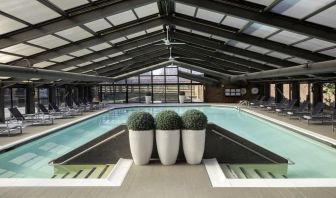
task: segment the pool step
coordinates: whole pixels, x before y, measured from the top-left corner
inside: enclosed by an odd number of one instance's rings
[[[56,170],[54,175],[50,178],[61,179],[91,179],[104,178],[108,176],[114,167],[113,164],[108,164],[106,165],[91,165],[93,166],[85,165],[66,165],[58,166]]]
[[[222,164],[221,167],[223,172],[226,177],[226,178],[239,179],[250,179],[248,178],[255,179],[284,179],[288,178],[286,176],[279,173],[272,172],[261,170],[260,170],[253,168],[249,168],[241,166],[234,165]]]

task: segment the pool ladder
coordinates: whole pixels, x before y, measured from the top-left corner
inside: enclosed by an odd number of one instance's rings
[[[246,100],[241,100],[235,108],[239,111],[241,110],[241,108],[245,106],[245,107],[249,108],[250,106],[250,102]]]

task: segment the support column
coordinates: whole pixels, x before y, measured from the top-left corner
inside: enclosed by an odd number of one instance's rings
[[[263,89],[263,94],[260,93],[260,95],[264,95],[266,100],[268,100],[270,96],[270,85],[271,84],[268,83],[264,84]]]
[[[56,103],[56,87],[52,86],[54,87],[49,87],[48,90],[48,99],[49,103],[57,104]]]
[[[4,96],[5,98],[4,91],[6,89],[2,88],[1,82],[0,84],[0,122],[4,122],[5,120],[5,107],[4,102],[5,104],[5,100]]]
[[[291,100],[295,100],[295,99],[297,100],[295,104],[295,106],[299,106],[300,102],[300,83],[296,82],[295,82],[291,84]]]
[[[323,102],[323,90],[322,83],[314,83],[312,87],[313,97],[313,106],[314,106],[319,102]]]
[[[68,106],[72,107],[73,106],[72,93],[72,88],[70,86],[66,86],[65,88],[66,92],[65,102]]]
[[[78,89],[78,97],[79,101],[76,102],[78,102],[83,100],[84,96],[84,87],[83,86],[79,86]]]
[[[102,91],[103,87],[102,85],[99,85],[99,93],[98,94],[100,103],[101,102],[103,102],[103,89]],[[104,86],[104,88],[105,88],[105,87]]]
[[[33,84],[28,84],[26,88],[26,109],[25,107],[26,111],[25,110],[26,114],[34,114],[35,112],[35,100],[34,96],[35,94],[35,90]]]
[[[275,85],[275,103],[279,103],[283,98],[283,85],[282,83],[278,83],[276,84]]]

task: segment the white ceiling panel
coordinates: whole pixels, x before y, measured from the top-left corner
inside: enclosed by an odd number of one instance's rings
[[[321,51],[320,53],[334,57],[336,57],[336,48],[332,48],[334,49],[330,49],[325,51]]]
[[[28,43],[30,43],[41,46],[47,48],[51,49],[54,48],[64,45],[68,44],[69,42],[67,41],[52,35],[48,35],[39,38],[28,41]]]
[[[57,62],[62,62],[73,59],[74,57],[66,55],[64,55],[51,59],[50,60],[50,61]]]
[[[91,47],[89,48],[95,51],[99,51],[112,47],[110,44],[106,43],[102,43]]]
[[[299,64],[304,64],[309,62],[309,60],[304,59],[296,57],[294,57],[286,60]]]
[[[188,15],[193,17],[195,13],[196,9],[196,7],[180,3],[176,2],[175,5],[175,11],[178,13],[185,14],[183,15]]]
[[[299,19],[303,18],[308,15],[331,2],[335,0],[283,0],[273,8],[272,11],[273,12],[291,17]]]
[[[276,0],[245,0],[253,3],[254,3],[263,5],[268,6],[274,2]]]
[[[236,17],[230,16],[226,16],[222,23],[224,25],[230,26],[235,28],[240,29],[244,27],[248,22],[247,20],[241,19]]]
[[[112,27],[105,19],[101,19],[97,20],[84,24],[86,26],[92,30],[96,32]]]
[[[100,58],[98,58],[91,61],[95,62],[98,62],[108,59],[108,57],[102,57]]]
[[[182,27],[180,26],[176,26],[176,29],[179,30],[189,32],[191,32],[191,29]]]
[[[210,38],[211,34],[206,33],[204,32],[193,30],[192,29],[192,33],[195,34]]]
[[[81,28],[77,26],[78,27],[75,27],[58,32],[56,34],[62,37],[72,41],[74,42],[80,40],[93,36],[92,34]]]
[[[252,46],[247,49],[247,50],[262,54],[264,54],[270,52],[270,50],[268,49],[256,46]]]
[[[266,54],[269,56],[270,56],[281,59],[286,59],[292,57],[290,55],[278,52],[273,51],[273,52]]]
[[[324,25],[332,28],[336,28],[336,22],[335,18],[336,14],[336,6],[334,6],[320,13],[315,15],[308,19],[306,20],[308,21],[322,25]]]
[[[130,10],[117,14],[107,17],[107,18],[112,24],[116,26],[122,24],[132,21],[137,19],[133,12]]]
[[[69,54],[73,56],[79,57],[89,54],[94,53],[90,50],[86,49],[81,49],[83,50],[79,50],[71,53]]]
[[[20,59],[22,57],[17,56],[4,54],[0,52],[0,63],[6,63],[16,60]]]
[[[79,68],[75,66],[73,66],[66,68],[62,69],[62,71],[69,71]]]
[[[334,46],[336,46],[336,44],[334,43],[329,42],[322,40],[314,38],[294,45],[296,47],[308,50],[313,51],[319,50],[327,48]]]
[[[49,8],[38,2],[34,0],[2,0],[0,2],[0,9],[1,11],[16,17],[27,22],[32,24],[36,24],[41,22],[55,18],[60,16],[59,14]]]
[[[47,61],[42,61],[44,62],[40,62],[33,65],[33,67],[40,68],[45,68],[49,66],[56,64],[55,63]]]
[[[110,41],[110,42],[114,44],[127,40],[125,37],[119,37],[121,38],[114,39]]]
[[[89,65],[93,63],[94,62],[88,61],[77,65],[79,67],[81,67]]]
[[[266,62],[254,59],[248,59],[251,61],[262,64],[266,64]]]
[[[76,7],[89,3],[87,0],[48,0],[52,3],[58,7],[64,10],[70,9]]]
[[[11,19],[2,15],[0,15],[0,34],[3,34],[20,29],[26,27],[26,25]]]
[[[135,38],[146,34],[146,32],[145,31],[141,31],[130,35],[125,36],[129,39]]]
[[[303,35],[288,31],[282,31],[268,38],[270,40],[289,45],[291,44],[305,39],[308,38],[307,36]]]
[[[280,29],[273,27],[257,23],[254,23],[248,27],[244,30],[244,33],[258,37],[263,38],[264,38],[274,33]]]
[[[143,6],[136,8],[134,10],[139,18],[141,18],[152,15],[158,13],[159,13],[159,11],[157,3],[155,3],[157,2],[153,3]]]
[[[215,39],[220,41],[227,42],[230,40],[226,38],[220,36],[212,35],[211,38]]]
[[[111,58],[124,54],[123,52],[119,52],[109,55],[110,59]]]
[[[12,78],[10,77],[0,76],[0,80],[6,80]]]
[[[163,27],[162,26],[159,26],[145,30],[148,32],[146,33],[151,33],[156,31],[163,30]]]
[[[216,23],[220,23],[224,16],[224,14],[219,13],[212,11],[211,11],[205,9],[199,8],[197,12],[196,17],[204,20],[210,21]]]
[[[45,51],[44,49],[21,43],[22,44],[19,44],[2,49],[1,50],[1,51],[25,56],[29,56],[40,52]]]
[[[232,40],[231,39],[228,43],[228,45],[243,49],[245,49],[251,45],[244,43]]]

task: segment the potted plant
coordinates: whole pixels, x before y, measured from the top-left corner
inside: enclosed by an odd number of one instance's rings
[[[153,148],[154,132],[155,125],[153,116],[149,113],[145,112],[133,112],[129,117],[127,121],[127,125],[129,132],[129,136],[130,148],[133,160],[136,165],[143,165],[148,163],[151,157]]]
[[[150,104],[151,102],[151,92],[146,92],[145,95],[146,104]]]
[[[181,117],[182,121],[182,144],[184,153],[187,163],[192,164],[200,164],[203,156],[205,145],[205,141],[207,121],[207,116],[202,112],[198,110],[194,109],[186,111]]]
[[[183,104],[185,99],[185,92],[184,91],[180,91],[179,94],[179,100],[180,104]]]
[[[155,118],[156,130],[156,140],[157,148],[160,160],[163,165],[170,165],[175,164],[178,154],[180,142],[180,135],[181,119],[179,115],[174,111],[169,110],[165,110],[158,113]]]

